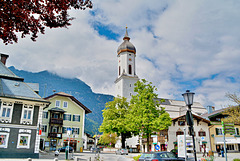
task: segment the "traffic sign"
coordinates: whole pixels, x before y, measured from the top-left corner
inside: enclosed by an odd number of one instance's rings
[[[158,150],[160,150],[160,146],[159,145],[155,145],[155,149]]]
[[[67,135],[70,135],[71,133],[71,128],[67,128]]]

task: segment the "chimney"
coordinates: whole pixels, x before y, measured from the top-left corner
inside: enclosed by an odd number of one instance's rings
[[[5,66],[6,62],[6,61],[9,56],[9,55],[4,54],[0,53],[1,57],[1,61]]]

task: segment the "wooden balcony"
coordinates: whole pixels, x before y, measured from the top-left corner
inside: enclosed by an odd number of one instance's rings
[[[48,133],[48,138],[57,138],[62,139],[62,133]]]
[[[52,124],[64,125],[63,124],[63,119],[55,118],[50,118],[50,119],[49,123]]]

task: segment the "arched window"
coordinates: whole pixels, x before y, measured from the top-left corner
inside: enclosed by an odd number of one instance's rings
[[[132,67],[133,66],[129,65],[129,70],[128,68],[129,72],[128,72],[131,76],[132,72]]]
[[[121,73],[121,67],[119,65],[119,77]]]

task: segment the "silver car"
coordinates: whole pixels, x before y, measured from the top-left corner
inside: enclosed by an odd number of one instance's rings
[[[117,156],[117,154],[123,155],[126,154],[124,155],[128,155],[128,150],[126,149],[119,149],[115,152]]]

